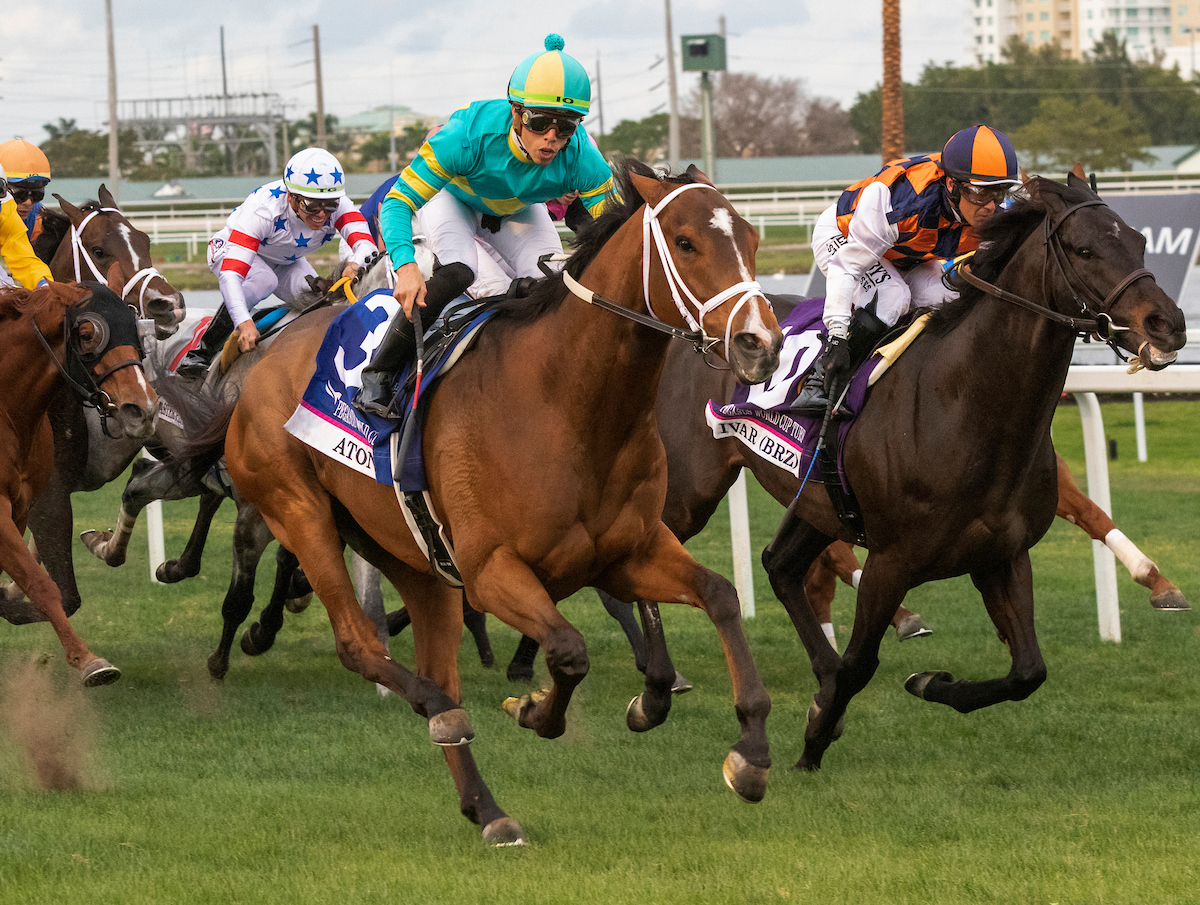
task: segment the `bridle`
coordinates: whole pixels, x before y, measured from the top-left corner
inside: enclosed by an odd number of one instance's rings
[[[118,407],[100,387],[116,372],[127,367],[141,367],[139,359],[128,359],[121,361],[97,374],[93,363],[100,360],[108,349],[110,338],[110,330],[107,322],[98,314],[77,311],[74,305],[65,310],[63,323],[64,341],[64,360],[60,361],[35,321],[31,322],[33,331],[51,358],[60,374],[83,404],[96,409],[101,416],[105,433],[110,436],[107,430],[107,418],[116,413]],[[79,324],[84,321],[90,322],[98,333],[95,353],[82,353],[79,348],[78,336]],[[76,371],[82,379],[72,376],[72,371]]]
[[[683,191],[699,188],[717,189],[705,183],[688,183],[672,190],[655,205],[645,204],[643,219],[643,299],[648,315],[617,304],[584,287],[564,270],[561,274],[565,284],[572,293],[590,303],[652,328],[689,342],[702,354],[722,341],[729,350],[732,323],[738,311],[752,299],[766,299],[759,282],[753,280],[738,282],[701,303],[687,286],[672,257],[669,245],[658,219],[659,213]],[[659,253],[667,283],[676,307],[691,330],[685,331],[663,322],[650,304],[650,253],[652,238]],[[740,293],[741,297],[727,319],[724,338],[714,337],[705,332],[703,324],[706,315]],[[543,271],[551,276],[551,271],[542,264]]]
[[[102,213],[116,213],[124,216],[118,208],[96,208],[87,214],[77,227],[72,223],[71,236],[75,282],[84,279],[81,264],[81,258],[87,265],[96,281],[103,284],[107,282],[84,245],[82,235],[85,228],[91,219]],[[123,300],[140,282],[140,290],[138,294],[138,307],[140,311],[145,312],[144,296],[150,282],[155,277],[165,279],[154,266],[148,266],[138,271],[127,281],[119,294]]]
[[[1106,205],[1098,198],[1071,205],[1056,220],[1048,215],[1044,221],[1044,234],[1045,255],[1042,272],[1042,296],[1048,297],[1052,263],[1071,294],[1074,303],[1087,318],[1078,318],[1065,315],[998,287],[971,272],[968,264],[963,264],[958,271],[967,283],[997,298],[1026,308],[1056,323],[1062,324],[1085,338],[1095,335],[1104,342],[1124,361],[1131,360],[1116,344],[1117,334],[1132,329],[1115,324],[1108,312],[1128,287],[1143,277],[1154,279],[1152,272],[1145,268],[1136,269],[1123,279],[1102,299],[1084,283],[1068,257],[1057,230],[1071,214],[1083,208]]]

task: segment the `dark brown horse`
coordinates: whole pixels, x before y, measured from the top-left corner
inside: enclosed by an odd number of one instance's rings
[[[729,582],[695,562],[661,520],[667,466],[655,424],[654,403],[669,338],[646,325],[585,304],[557,278],[545,282],[531,298],[504,307],[472,349],[442,380],[430,403],[424,441],[430,498],[452,541],[457,564],[473,605],[540,641],[553,684],[544,696],[523,699],[509,708],[520,724],[547,738],[562,735],[570,696],[589,668],[584,640],[554,603],[591,584],[622,598],[676,602],[704,608],[720,635],[729,665],[741,737],[725,761],[725,780],[743,799],[762,799],[770,761],[764,726],[770,703],[742,632],[737,595]],[[444,746],[465,815],[484,828],[484,840],[501,845],[524,842],[523,831],[496,805],[469,752],[473,732],[462,708],[456,654],[462,632],[461,595],[437,579],[405,526],[392,490],[302,445],[283,428],[308,384],[329,315],[283,333],[248,378],[224,439],[227,465],[238,490],[261,511],[276,539],[294,553],[329,614],[343,665],[401,694],[428,721],[432,740]],[[661,181],[630,166],[620,174],[624,200],[593,224],[566,268],[573,281],[627,311],[644,311],[677,330],[696,326],[719,342],[740,380],[763,381],[774,369],[782,336],[769,306],[752,281],[757,236],[708,181]],[[346,540],[397,587],[411,614],[417,665],[415,674],[392,660],[357,602],[341,549]],[[674,669],[654,676],[658,694],[669,698]]]
[[[40,619],[50,621],[63,646],[69,663],[80,671],[85,685],[105,684],[119,678],[119,670],[91,652],[69,625],[58,587],[40,567],[23,540],[30,505],[49,479],[53,465],[53,445],[47,411],[52,398],[65,383],[85,404],[100,407],[125,434],[143,439],[151,434],[159,402],[140,367],[140,349],[135,315],[116,295],[98,284],[72,285],[56,283],[39,290],[8,289],[0,293],[0,419],[0,491],[6,516],[0,519],[0,566],[29,598]]]
[[[868,553],[858,591],[854,626],[845,653],[839,657],[826,641],[804,593],[803,582],[811,563],[833,538],[851,539],[822,485],[806,485],[762,557],[774,589],[795,624],[821,684],[808,718],[801,769],[818,769],[827,746],[837,737],[848,702],[870,679],[878,665],[878,647],[889,622],[910,588],[932,580],[969,573],[1013,659],[1008,676],[984,681],[957,680],[943,671],[912,675],[905,687],[916,696],[967,711],[1031,695],[1047,677],[1033,624],[1032,577],[1028,550],[1045,534],[1056,512],[1056,459],[1049,431],[1078,332],[1099,333],[1152,369],[1168,365],[1186,340],[1183,314],[1144,268],[1144,237],[1121,221],[1074,172],[1066,186],[1036,177],[1026,184],[1027,197],[993,218],[984,231],[984,246],[957,285],[962,297],[934,314],[927,328],[875,385],[845,444],[845,470],[864,519]]]
[[[173,334],[184,315],[184,299],[152,265],[149,236],[130,225],[103,184],[99,186],[99,201],[90,201],[78,207],[58,198],[63,214],[48,209],[43,217],[44,231],[33,246],[37,255],[49,264],[55,281],[95,280],[107,284],[143,317],[154,321],[155,334],[160,340]],[[63,595],[63,604],[69,616],[81,605],[73,564],[73,530],[72,493],[98,489],[121,475],[141,449],[144,439],[105,430],[103,420],[64,390],[51,402],[49,413],[55,441],[55,471],[28,518],[42,560]],[[38,618],[38,612],[21,600],[0,598],[0,614],[16,624]]]

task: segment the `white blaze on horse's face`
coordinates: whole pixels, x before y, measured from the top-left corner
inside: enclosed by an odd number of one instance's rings
[[[119,230],[127,245],[134,272],[141,270],[142,266],[138,255],[132,244],[131,231],[131,227],[126,223],[119,224]]]
[[[1112,236],[1114,240],[1120,240],[1120,223],[1114,220],[1109,230],[1110,235]]]
[[[754,278],[747,266],[735,238],[733,216],[728,208],[715,208],[708,224],[730,238],[738,264],[740,274],[744,282],[751,282]],[[771,334],[757,307],[753,306],[749,309],[748,314],[744,327],[744,331],[755,335],[765,342],[769,342]]]

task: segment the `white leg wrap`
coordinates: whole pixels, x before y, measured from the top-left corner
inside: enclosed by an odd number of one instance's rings
[[[837,649],[834,628],[832,623],[822,623],[821,627],[831,646],[836,651]]]
[[[1147,579],[1152,569],[1157,569],[1156,565],[1147,557],[1118,529],[1114,528],[1105,537],[1104,543],[1123,563],[1136,581],[1140,582]]]
[[[136,524],[137,516],[128,514],[122,506],[119,512],[113,540],[121,539],[122,544],[126,544],[131,534],[133,529]]]
[[[861,579],[862,573],[862,569],[857,569],[853,572],[851,581],[852,587],[856,590],[858,589]]]

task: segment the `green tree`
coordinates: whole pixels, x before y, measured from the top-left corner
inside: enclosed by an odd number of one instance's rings
[[[108,134],[73,128],[74,121],[60,120],[56,125],[48,124],[43,127],[52,136],[39,146],[50,162],[53,174],[57,177],[101,178],[108,176]],[[122,174],[127,175],[142,163],[142,155],[134,148],[135,134],[131,129],[118,134],[118,164]]]
[[[1095,96],[1077,102],[1056,96],[1043,98],[1039,103],[1036,116],[1024,126],[1012,132],[1010,136],[1019,152],[1024,152],[1026,165],[1035,168],[1045,165],[1068,169],[1078,160],[1089,170],[1129,169],[1135,160],[1147,161],[1155,159],[1140,149],[1150,143],[1150,136],[1136,117],[1131,117],[1126,110]]]

